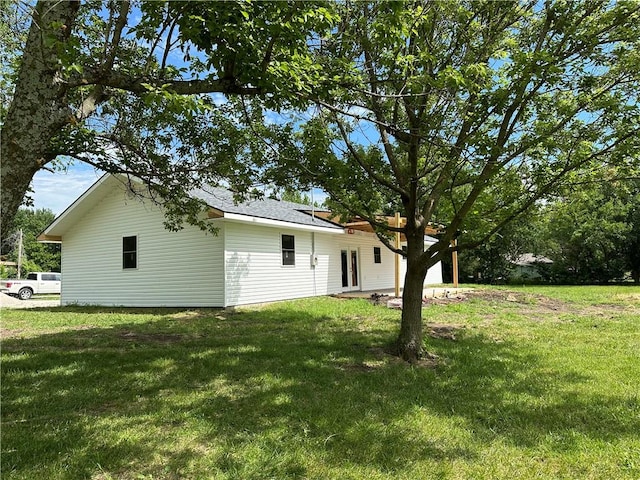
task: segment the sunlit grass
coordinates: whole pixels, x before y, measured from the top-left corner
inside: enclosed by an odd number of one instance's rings
[[[228,312],[217,310],[62,308],[35,310],[2,310],[2,479],[60,478],[129,479],[205,478],[234,479],[272,478],[353,479],[640,478],[640,287],[528,287],[488,290],[463,300],[435,302],[424,309],[427,328],[445,325],[452,336],[429,337],[425,347],[438,358],[437,367],[409,366],[382,352],[397,333],[400,312],[370,305],[367,301],[317,298]]]

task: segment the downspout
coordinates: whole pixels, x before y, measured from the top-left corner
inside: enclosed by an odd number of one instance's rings
[[[317,294],[316,271],[317,266],[315,262],[316,257],[315,240],[315,232],[311,232],[311,264],[313,283],[313,295],[316,296]]]

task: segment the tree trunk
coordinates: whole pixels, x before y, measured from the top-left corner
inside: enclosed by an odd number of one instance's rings
[[[427,273],[427,267],[423,257],[424,253],[424,226],[413,218],[408,218],[405,233],[407,241],[406,260],[407,266],[403,294],[403,302],[400,332],[396,344],[398,355],[412,364],[423,356],[422,305],[424,281]]]
[[[422,345],[423,341],[422,315],[423,286],[426,275],[426,270],[422,268],[414,262],[407,261],[407,271],[405,279],[403,294],[403,301],[400,332],[397,341],[397,348],[399,356],[412,364],[422,357],[424,353]]]
[[[35,173],[57,156],[51,142],[64,126],[70,122],[70,112],[66,97],[66,87],[60,74],[59,57],[58,51],[70,36],[72,25],[78,10],[79,2],[40,2],[34,8],[33,18],[23,53],[12,100],[6,115],[0,137],[0,174],[2,215],[0,228],[3,239],[11,234],[15,215],[23,201]]]

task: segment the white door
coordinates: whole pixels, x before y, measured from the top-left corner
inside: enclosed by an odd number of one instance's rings
[[[357,248],[347,248],[342,250],[341,251],[342,284],[342,291],[352,291],[361,290],[359,278],[360,273],[359,268],[358,252]]]

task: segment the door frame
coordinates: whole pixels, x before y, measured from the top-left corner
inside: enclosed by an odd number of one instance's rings
[[[361,267],[359,247],[347,246],[340,249],[341,278],[342,292],[358,291],[362,291],[361,282]],[[345,270],[345,265],[344,256],[346,256],[346,273]],[[354,270],[354,260],[355,262],[355,273]],[[345,287],[345,277],[347,285]]]

